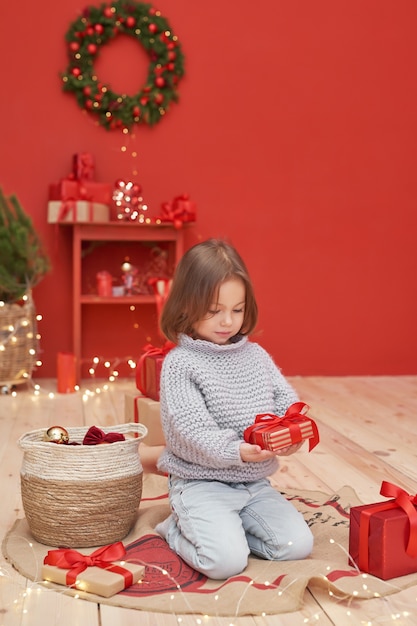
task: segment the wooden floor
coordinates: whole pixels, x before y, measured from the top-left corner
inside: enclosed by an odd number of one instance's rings
[[[295,377],[290,379],[298,391],[302,400],[311,406],[309,414],[318,422],[322,443],[310,454],[303,450],[283,462],[278,478],[283,489],[300,487],[332,493],[347,483],[353,487],[362,501],[368,503],[383,499],[379,494],[381,480],[388,480],[413,493],[417,492],[417,376],[397,377]],[[417,621],[417,573],[416,586],[387,598],[348,602],[338,601],[323,592],[306,592],[302,609],[298,612],[262,617],[220,618],[195,615],[178,615],[147,613],[101,605],[43,590],[21,576],[0,556],[0,626],[120,626],[180,625],[235,626],[361,625],[415,625]],[[16,518],[24,516],[21,505],[19,472],[23,454],[15,443],[26,431],[58,424],[68,426],[113,425],[124,421],[124,392],[134,390],[133,380],[118,381],[105,391],[103,381],[96,386],[91,381],[85,382],[80,393],[57,395],[55,381],[38,379],[41,386],[37,396],[33,388],[18,388],[17,394],[0,395],[0,539],[9,530]]]

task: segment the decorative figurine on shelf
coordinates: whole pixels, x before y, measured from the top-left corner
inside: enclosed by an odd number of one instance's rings
[[[115,203],[117,210],[117,220],[136,221],[140,223],[145,223],[145,215],[148,208],[146,204],[144,204],[142,194],[141,196],[142,188],[140,184],[129,181],[127,182],[121,179],[118,179],[115,184],[113,195],[113,200]]]
[[[121,267],[123,273],[123,277],[122,277],[125,288],[126,295],[131,295],[137,291],[138,283],[138,270],[135,266],[131,264],[127,257]]]

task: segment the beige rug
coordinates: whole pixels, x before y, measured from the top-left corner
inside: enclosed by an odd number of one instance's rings
[[[228,616],[274,614],[299,610],[307,586],[318,586],[328,589],[338,598],[369,598],[393,593],[417,583],[417,574],[387,581],[363,575],[348,564],[349,508],[360,503],[354,491],[348,487],[341,488],[337,494],[327,495],[319,492],[287,490],[285,494],[304,515],[315,537],[315,544],[312,556],[303,561],[281,562],[268,562],[251,556],[247,569],[241,574],[224,581],[210,580],[191,569],[169,549],[166,543],[154,531],[155,525],[169,514],[166,478],[146,474],[144,480],[143,495],[135,527],[123,542],[128,552],[128,560],[146,565],[145,577],[141,584],[137,584],[109,599],[68,589],[64,591],[72,595],[76,593],[87,600],[140,610],[181,614],[187,613]],[[49,548],[34,541],[25,519],[19,519],[3,540],[3,555],[21,574],[35,582],[40,582],[39,574],[43,560]],[[47,584],[62,592],[63,586]],[[93,552],[92,548],[79,550],[85,553]]]

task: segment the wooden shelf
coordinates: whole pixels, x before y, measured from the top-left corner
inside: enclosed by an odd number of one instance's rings
[[[83,355],[83,336],[82,332],[83,310],[87,304],[96,306],[105,305],[156,305],[156,299],[153,294],[149,294],[115,297],[101,297],[97,295],[83,292],[82,282],[83,260],[83,243],[94,242],[101,242],[105,245],[114,242],[129,242],[134,245],[148,242],[158,244],[164,242],[171,245],[172,262],[175,267],[183,254],[184,242],[184,228],[178,229],[171,224],[164,223],[158,224],[141,224],[133,222],[95,222],[68,224],[73,230],[72,262],[73,266],[73,352],[76,358],[77,376],[77,383],[81,381],[81,366]],[[106,354],[105,344],[100,351]]]

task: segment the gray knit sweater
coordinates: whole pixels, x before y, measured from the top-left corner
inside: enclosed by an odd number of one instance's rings
[[[248,463],[241,460],[239,448],[243,440],[243,431],[251,424],[259,413],[271,413],[282,415],[290,404],[298,400],[296,393],[281,373],[269,354],[258,344],[241,337],[235,344],[219,345],[203,340],[196,340],[181,334],[178,345],[165,356],[161,376],[160,396],[161,406],[161,418],[167,446],[159,461],[159,468],[170,474],[189,479],[218,480],[224,482],[249,482],[271,475],[278,467],[277,457],[258,463]]]

